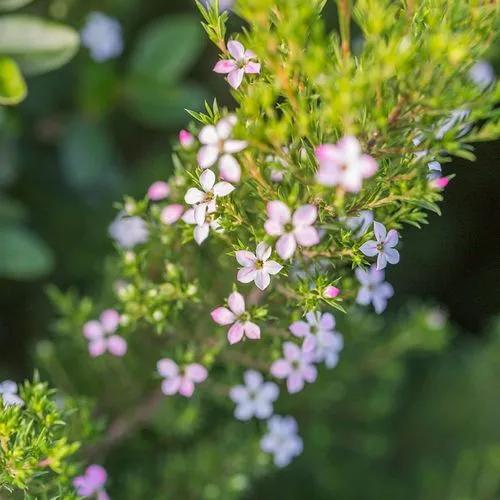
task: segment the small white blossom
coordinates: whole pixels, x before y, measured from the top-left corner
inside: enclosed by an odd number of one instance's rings
[[[0,384],[0,396],[3,401],[4,406],[9,406],[13,405],[22,406],[24,405],[24,401],[17,395],[18,391],[18,387],[16,383],[11,380],[6,380]]]
[[[149,233],[146,222],[142,218],[135,216],[130,217],[121,212],[111,224],[108,230],[110,235],[116,242],[119,246],[125,249],[130,249],[139,244],[145,243],[149,237]]]
[[[246,250],[236,251],[236,257],[237,261],[243,267],[238,270],[237,280],[243,283],[249,283],[253,280],[257,287],[262,290],[266,289],[270,283],[270,275],[276,275],[282,270],[282,266],[275,261],[269,259],[273,249],[267,245],[263,241],[257,245],[255,254]]]
[[[275,465],[279,467],[285,467],[291,462],[293,458],[301,454],[303,450],[303,440],[298,434],[298,427],[295,418],[288,416],[283,417],[276,415],[271,418],[268,422],[268,432],[262,439],[260,443],[262,451],[273,455]]]

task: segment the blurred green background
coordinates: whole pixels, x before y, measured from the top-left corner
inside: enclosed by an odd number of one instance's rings
[[[124,50],[122,56],[102,63],[93,60],[84,46],[70,63],[55,72],[28,79],[29,98],[15,109],[0,108],[0,363],[0,379],[29,377],[33,371],[33,350],[37,341],[46,337],[54,313],[44,289],[51,282],[64,289],[74,287],[86,294],[99,293],[107,257],[114,251],[106,230],[116,214],[112,204],[126,194],[141,196],[153,181],[167,178],[171,170],[170,147],[177,133],[190,120],[183,108],[198,109],[205,98],[232,106],[225,82],[210,71],[218,53],[206,41],[191,1],[131,0],[88,1],[66,0],[38,1],[24,10],[64,21],[80,31],[91,11],[101,11],[119,20],[123,30]],[[444,172],[458,174],[446,190],[442,217],[430,216],[431,224],[420,231],[408,227],[403,236],[401,265],[389,270],[387,277],[397,292],[386,315],[393,316],[415,298],[444,308],[458,333],[445,353],[411,359],[399,379],[391,415],[379,423],[392,438],[391,457],[382,464],[374,453],[340,447],[333,458],[320,445],[329,434],[327,413],[312,418],[304,434],[315,446],[309,445],[304,456],[290,468],[259,483],[250,498],[330,498],[328,491],[338,492],[338,498],[359,498],[367,494],[361,483],[377,484],[377,475],[386,486],[370,490],[370,498],[407,498],[413,483],[422,485],[420,499],[497,498],[490,469],[498,472],[500,435],[491,423],[500,421],[498,397],[499,333],[486,333],[494,316],[500,312],[500,178],[498,174],[500,146],[500,142],[476,146],[477,163],[471,164],[458,160],[444,166]],[[459,480],[481,462],[486,462],[482,487],[469,491]],[[455,490],[438,488],[440,474],[456,477]],[[340,472],[351,489],[332,486]],[[487,55],[499,73],[499,52]],[[478,445],[491,441],[493,449],[486,451]],[[298,404],[308,405],[307,396],[300,396]],[[238,30],[238,20],[232,16],[231,27]],[[469,450],[466,456],[459,455],[465,446]]]

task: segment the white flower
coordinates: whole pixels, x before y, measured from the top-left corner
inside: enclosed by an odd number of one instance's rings
[[[213,218],[212,214],[215,213],[208,209],[206,215],[205,222],[201,225],[196,225],[195,214],[195,209],[188,209],[184,214],[181,219],[188,224],[195,225],[194,232],[194,239],[199,246],[209,237],[210,230],[221,233],[223,230],[220,225],[218,219]]]
[[[202,145],[198,153],[197,158],[199,166],[203,169],[210,168],[218,161],[221,178],[227,181],[237,183],[241,177],[241,168],[238,162],[234,157],[233,154],[240,152],[248,146],[246,141],[230,139],[232,131],[237,119],[231,115],[221,120],[215,125],[207,125],[201,130],[198,138]]]
[[[276,383],[270,382],[264,382],[263,377],[259,372],[252,370],[247,370],[244,375],[245,385],[239,385],[231,388],[230,393],[230,397],[236,405],[235,416],[237,419],[245,421],[255,417],[259,419],[266,419],[272,416],[273,410],[273,404],[279,396],[279,389]]]
[[[216,178],[214,173],[210,170],[206,170],[201,175],[199,180],[202,190],[195,188],[189,188],[185,196],[185,202],[194,206],[194,218],[196,223],[200,226],[205,224],[206,214],[215,212],[216,208],[216,198],[226,196],[234,190],[234,186],[224,181],[215,183]]]
[[[92,12],[88,15],[86,23],[81,33],[82,44],[89,49],[92,58],[98,62],[103,62],[110,59],[118,57],[123,51],[123,39],[121,25],[117,20],[100,12]]]
[[[142,218],[135,216],[129,217],[122,212],[121,211],[109,227],[108,231],[110,235],[122,248],[129,249],[139,244],[145,243],[148,239],[149,233],[146,222]]]
[[[18,389],[17,384],[10,380],[6,380],[0,384],[0,395],[3,402],[4,406],[9,406],[13,405],[24,406],[24,401],[17,395]]]
[[[276,275],[281,271],[282,267],[279,263],[269,259],[273,249],[267,245],[263,241],[257,245],[256,254],[243,250],[236,252],[236,258],[238,262],[243,267],[238,271],[237,280],[243,283],[249,283],[254,280],[256,286],[262,290],[266,289],[270,283],[270,275]]]
[[[303,443],[302,438],[297,434],[298,428],[295,418],[288,416],[283,417],[276,415],[271,418],[268,422],[268,432],[262,439],[260,443],[262,450],[267,453],[273,454],[275,466],[284,467],[290,463],[293,458],[301,454],[303,449]]]

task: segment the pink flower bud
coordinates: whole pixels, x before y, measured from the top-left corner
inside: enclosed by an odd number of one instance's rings
[[[446,177],[440,177],[431,181],[432,188],[433,187],[439,189],[444,189],[449,183],[450,179]]]
[[[162,211],[160,215],[160,219],[163,224],[169,225],[173,224],[179,220],[182,215],[184,211],[184,207],[179,204],[172,204],[165,207]]]
[[[148,190],[147,195],[150,200],[155,201],[159,201],[165,199],[170,193],[170,189],[169,185],[165,182],[161,181],[156,181],[158,182],[153,183]]]
[[[193,145],[195,140],[193,135],[188,131],[184,129],[180,131],[179,136],[179,141],[182,147],[186,149],[192,146]]]
[[[327,286],[324,291],[324,297],[328,299],[332,299],[337,297],[340,293],[340,289],[334,286],[330,285],[331,286]]]

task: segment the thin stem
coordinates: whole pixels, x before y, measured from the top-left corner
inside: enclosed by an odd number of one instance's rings
[[[342,52],[344,59],[348,59],[350,52],[350,32],[351,10],[350,0],[338,0],[339,27],[340,27],[341,44]]]

